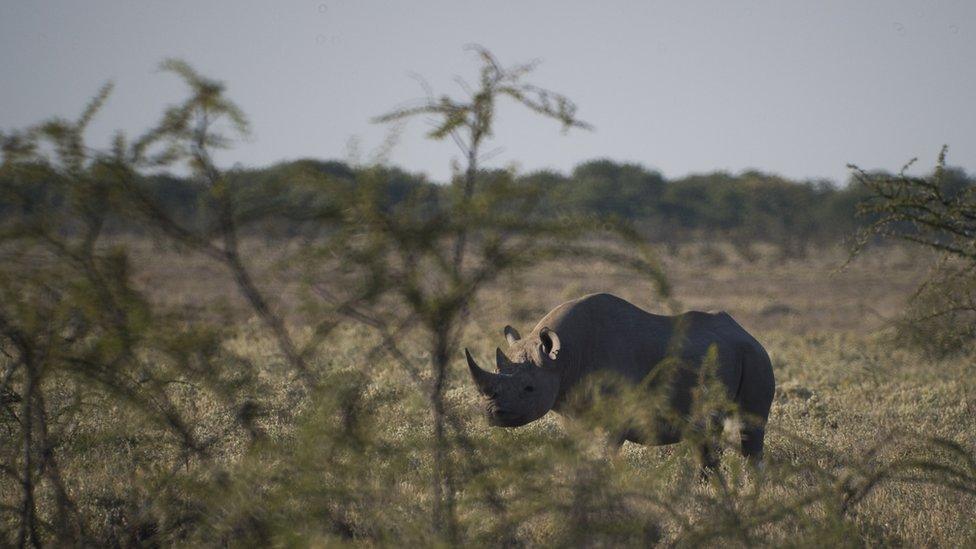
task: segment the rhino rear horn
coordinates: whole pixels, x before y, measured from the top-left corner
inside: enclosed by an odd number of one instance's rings
[[[516,342],[521,339],[521,337],[518,331],[510,325],[505,325],[503,332],[507,341],[510,346]]]
[[[496,370],[501,373],[506,373],[506,371],[514,365],[511,360],[507,357],[501,349],[496,347]]]
[[[469,369],[479,391],[483,394],[490,396],[494,391],[495,382],[497,378],[498,374],[494,374],[481,369],[475,362],[467,348],[465,348],[465,355]]]

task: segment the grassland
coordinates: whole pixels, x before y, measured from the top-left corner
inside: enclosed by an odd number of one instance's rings
[[[976,384],[973,353],[935,360],[896,346],[888,326],[924,275],[931,257],[898,248],[876,249],[840,270],[847,256],[840,250],[816,252],[806,259],[783,260],[767,252],[748,262],[723,247],[688,247],[660,257],[675,288],[671,298],[663,299],[631,276],[599,265],[549,263],[515,280],[504,280],[484,294],[465,329],[465,343],[482,359],[503,341],[500,328],[508,322],[526,332],[542,314],[562,301],[595,291],[610,291],[656,313],[684,309],[725,309],[766,345],[774,365],[778,386],[767,438],[768,478],[756,478],[729,449],[724,453],[728,484],[699,485],[690,480],[692,453],[683,445],[655,448],[626,444],[620,454],[608,453],[596,431],[551,415],[522,429],[490,430],[473,411],[476,400],[458,353],[447,396],[461,417],[459,439],[474,447],[457,450],[458,513],[464,539],[483,545],[644,545],[652,543],[817,546],[976,546],[976,496],[920,479],[880,482],[849,506],[843,502],[843,483],[855,484],[894,459],[957,455],[931,446],[930,436],[953,441],[971,453],[976,451]],[[227,274],[206,260],[141,242],[130,242],[135,281],[160,308],[194,309],[200,319],[217,320],[236,334],[226,344],[240,361],[225,374],[265,407],[253,437],[235,430],[231,413],[218,396],[188,386],[170,391],[193,419],[201,438],[221,439],[206,462],[174,451],[158,433],[161,428],[124,406],[104,406],[107,397],[92,395],[62,431],[61,462],[72,493],[89,523],[131,542],[230,544],[426,543],[429,461],[424,449],[429,432],[423,395],[385,354],[372,352],[378,339],[363,327],[343,326],[326,341],[314,365],[330,374],[322,398],[293,389],[272,341],[249,315]],[[300,340],[315,319],[303,307],[301,284],[291,268],[280,263],[290,245],[253,242],[248,249],[261,283]],[[419,364],[425,359],[422,342],[404,342]],[[16,506],[12,484],[6,483],[3,503]]]

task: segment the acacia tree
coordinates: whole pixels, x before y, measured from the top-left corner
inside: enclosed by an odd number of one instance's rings
[[[468,96],[460,99],[445,95],[435,98],[431,92],[421,104],[397,110],[377,118],[378,122],[393,122],[418,116],[433,117],[432,139],[452,138],[467,159],[463,170],[457,170],[444,200],[431,199],[424,188],[396,206],[385,203],[389,182],[382,167],[363,170],[353,190],[344,198],[337,233],[326,245],[310,246],[305,264],[312,289],[334,313],[372,327],[382,338],[382,348],[409,372],[412,379],[427,393],[432,421],[432,521],[434,531],[447,542],[459,541],[455,514],[456,464],[451,461],[452,450],[465,451],[466,445],[458,417],[446,405],[444,394],[452,361],[459,356],[460,335],[470,308],[482,290],[503,274],[527,270],[541,262],[577,258],[601,260],[635,269],[653,280],[660,295],[668,292],[667,281],[647,248],[630,227],[616,220],[561,215],[545,209],[549,198],[541,188],[515,184],[510,172],[484,172],[480,167],[483,147],[491,136],[500,99],[508,98],[545,118],[557,120],[564,129],[589,127],[576,118],[576,106],[564,96],[525,82],[534,64],[504,68],[486,49],[474,47],[482,63],[479,85],[475,90],[461,83]],[[402,341],[412,335],[424,341],[430,355],[427,370],[401,348]],[[467,463],[477,459],[468,452]]]
[[[858,242],[863,245],[869,237],[876,235],[904,240],[947,253],[976,265],[976,186],[967,181],[961,183],[949,181],[950,171],[945,167],[948,148],[944,146],[940,152],[934,171],[930,177],[915,177],[907,175],[907,171],[917,160],[911,160],[896,176],[869,173],[854,165],[850,165],[856,181],[873,193],[859,204],[859,213],[874,219],[861,233]]]
[[[940,353],[958,349],[976,339],[976,220],[976,185],[962,174],[946,167],[947,146],[941,149],[933,174],[927,177],[908,176],[905,172],[915,163],[914,158],[896,175],[869,173],[851,164],[855,180],[871,194],[858,205],[858,213],[871,221],[857,236],[854,254],[874,237],[902,240],[937,252],[942,256],[930,278],[922,284],[913,296],[907,315],[899,327],[905,338],[901,339]]]
[[[224,97],[222,84],[202,77],[181,61],[164,61],[163,68],[181,75],[191,88],[189,99],[166,110],[159,124],[131,143],[117,133],[110,150],[95,150],[85,143],[85,131],[110,94],[111,85],[104,86],[76,120],[57,118],[3,137],[0,196],[5,209],[0,225],[0,295],[0,351],[2,420],[21,452],[12,454],[4,443],[4,482],[16,478],[19,489],[17,544],[122,542],[137,543],[163,528],[141,511],[152,505],[133,492],[123,499],[132,513],[125,518],[129,531],[95,530],[71,497],[70,483],[61,472],[61,443],[85,406],[136,411],[118,429],[137,429],[143,421],[165,433],[156,449],[189,471],[191,462],[211,462],[215,449],[241,428],[254,441],[262,432],[254,422],[261,406],[247,395],[256,385],[248,377],[249,368],[222,345],[230,333],[212,325],[191,322],[181,311],[159,310],[133,282],[129,256],[123,244],[105,242],[107,228],[125,219],[160,233],[186,249],[199,252],[227,267],[245,300],[275,338],[281,352],[307,388],[316,385],[303,353],[294,345],[283,321],[257,286],[240,252],[240,221],[259,218],[266,212],[237,204],[233,176],[216,168],[211,152],[232,142],[222,132],[225,122],[238,136],[247,133],[247,122],[239,109]],[[208,223],[200,229],[178,223],[145,186],[146,172],[186,161],[208,191]],[[182,387],[212,396],[235,426],[216,436],[201,436],[206,426],[180,392]],[[176,482],[164,487],[178,500]]]
[[[239,225],[243,216],[237,203],[233,175],[219,169],[213,159],[213,151],[226,148],[232,143],[233,136],[242,137],[248,135],[248,123],[241,109],[225,96],[223,83],[203,77],[182,60],[168,59],[161,64],[161,69],[178,74],[190,88],[191,94],[185,101],[167,109],[158,125],[141,137],[126,151],[121,142],[113,159],[117,177],[153,229],[159,230],[180,244],[202,253],[224,265],[232,275],[241,294],[274,337],[286,360],[308,386],[314,386],[314,378],[307,365],[304,353],[300,352],[290,335],[283,320],[257,285],[241,254]],[[211,213],[208,226],[200,233],[182,226],[138,185],[138,170],[171,165],[185,161],[195,176],[206,185]],[[262,216],[250,211],[252,218]],[[224,133],[226,126],[231,135]]]
[[[421,105],[398,109],[373,119],[377,122],[387,123],[429,114],[434,117],[434,128],[427,134],[431,139],[440,140],[450,137],[466,158],[463,173],[455,173],[453,183],[460,190],[458,198],[463,208],[468,205],[474,192],[484,145],[492,136],[497,101],[501,98],[509,98],[543,117],[553,119],[561,123],[564,132],[572,128],[591,129],[590,125],[576,118],[576,105],[564,96],[525,82],[523,78],[535,68],[535,62],[504,68],[488,50],[475,44],[466,48],[477,53],[482,63],[478,90],[472,89],[462,78],[455,79],[469,96],[461,100],[445,95],[436,98],[426,82],[420,81],[428,95]],[[455,240],[452,261],[458,271],[463,264],[467,233],[462,229]]]
[[[198,437],[195,427],[169,391],[167,360],[146,361],[144,354],[154,348],[161,353],[159,336],[169,327],[153,314],[143,295],[132,286],[128,256],[122,248],[104,245],[101,241],[114,210],[115,200],[110,168],[91,152],[84,140],[84,131],[111,91],[106,85],[76,120],[54,119],[4,139],[2,171],[4,203],[10,208],[0,229],[0,246],[5,260],[0,271],[0,347],[7,359],[0,390],[6,401],[20,403],[19,414],[6,407],[3,420],[12,420],[19,430],[20,456],[5,455],[5,473],[19,477],[21,492],[17,544],[40,546],[48,539],[63,544],[92,542],[89,525],[75,503],[61,469],[60,453],[66,431],[95,395],[134,409],[173,438],[169,441],[186,463],[191,457],[206,459],[209,445]],[[37,502],[52,498],[54,513],[40,513]],[[43,516],[53,516],[51,528],[42,528]],[[193,354],[189,345],[180,352]],[[43,479],[48,488],[40,492]]]

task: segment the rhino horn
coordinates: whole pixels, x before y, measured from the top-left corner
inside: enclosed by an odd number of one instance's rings
[[[491,373],[480,368],[473,359],[469,351],[465,347],[465,354],[468,366],[472,376],[479,390],[482,394],[489,395],[493,393],[495,384],[498,374]]]
[[[496,371],[505,373],[504,372],[513,365],[512,361],[505,355],[501,349],[496,347]]]
[[[510,325],[506,325],[503,330],[506,340],[510,346],[521,339],[521,337],[518,331]]]

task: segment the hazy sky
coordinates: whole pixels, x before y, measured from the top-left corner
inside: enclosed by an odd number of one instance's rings
[[[533,1],[520,2],[331,0],[304,2],[178,1],[76,1],[0,0],[0,129],[21,128],[53,114],[74,116],[105,80],[114,80],[117,90],[91,132],[94,144],[103,144],[112,130],[142,131],[156,120],[163,107],[180,99],[185,91],[176,77],[156,71],[164,57],[182,57],[205,74],[227,82],[230,94],[252,119],[253,138],[222,158],[250,166],[303,157],[345,158],[352,137],[365,153],[380,145],[387,130],[369,122],[370,117],[423,94],[410,73],[422,74],[437,91],[460,92],[452,77],[476,78],[476,59],[462,47],[472,41],[490,48],[505,65],[538,58],[542,63],[531,80],[572,97],[596,131],[561,134],[556,123],[538,119],[512,104],[501,105],[495,143],[504,149],[491,163],[502,166],[515,162],[525,171],[548,167],[566,171],[582,160],[599,157],[640,162],[673,177],[692,172],[760,168],[793,177],[845,179],[849,161],[870,168],[896,169],[915,155],[927,169],[943,143],[950,144],[950,162],[976,172],[976,1],[960,0],[934,2],[878,1],[659,2]],[[389,159],[396,164],[443,179],[456,152],[452,144],[425,142],[423,120],[410,124]]]

